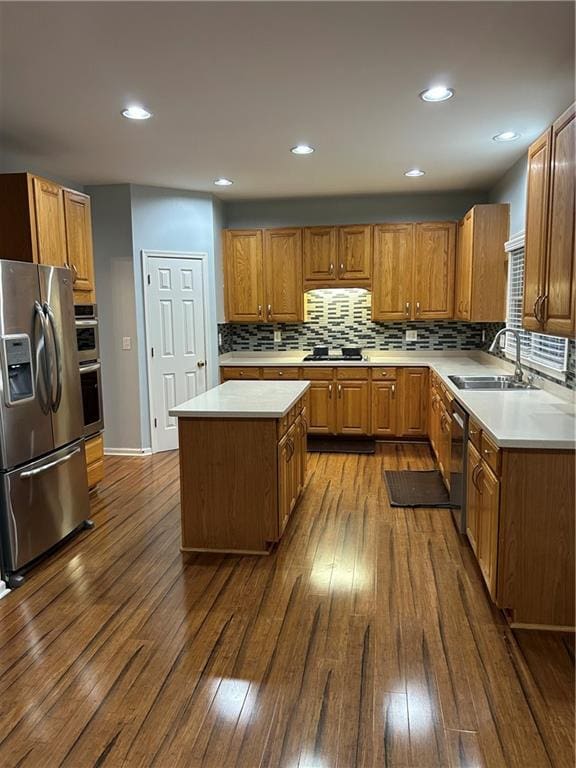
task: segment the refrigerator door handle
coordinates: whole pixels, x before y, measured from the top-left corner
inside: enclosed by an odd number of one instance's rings
[[[48,351],[48,336],[46,326],[46,317],[43,308],[39,302],[35,301],[34,307],[35,313],[39,321],[41,330],[42,352],[41,350],[42,360],[42,366],[44,376],[46,391],[46,404],[42,396],[40,404],[44,413],[48,413],[50,410],[51,386],[52,378],[52,369],[51,367],[52,361]]]
[[[52,333],[52,337],[54,345],[54,353],[56,373],[56,394],[52,401],[52,409],[55,414],[59,409],[62,397],[62,360],[60,342],[53,312],[48,302],[44,302],[43,310],[45,314],[48,318],[50,323]]]
[[[36,476],[46,471],[64,463],[72,459],[74,455],[80,453],[80,448],[77,448],[63,457],[43,465],[34,469],[25,471],[20,473],[19,477],[24,479]]]

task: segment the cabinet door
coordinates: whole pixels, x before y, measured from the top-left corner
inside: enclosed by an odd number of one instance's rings
[[[473,232],[473,211],[471,209],[459,223],[458,228],[457,248],[454,314],[457,319],[470,320],[472,285]]]
[[[494,600],[496,596],[496,576],[497,568],[500,484],[496,477],[489,468],[487,464],[483,461],[476,477],[476,483],[479,491],[478,524],[477,558],[487,586],[491,596]]]
[[[404,368],[399,371],[398,385],[399,391],[399,415],[400,427],[399,434],[403,435],[424,436],[427,432],[428,371],[426,368]]]
[[[227,309],[228,321],[245,322],[264,322],[263,312],[262,247],[262,232],[258,230],[227,230],[225,234],[225,269]]]
[[[414,319],[447,319],[453,317],[454,281],[456,226],[455,222],[428,222],[416,224],[415,236],[414,285]]]
[[[372,385],[371,433],[376,436],[393,436],[397,434],[396,382],[374,382]]]
[[[91,303],[95,300],[94,291],[94,267],[93,258],[90,198],[86,195],[68,190],[64,190],[65,227],[67,250],[67,262],[73,273],[73,284],[75,300]]]
[[[281,229],[277,230],[265,230],[264,237],[264,254],[263,259],[264,267],[265,305],[266,320],[270,322],[295,322],[303,320],[302,246],[302,231],[298,229]]]
[[[452,420],[450,415],[444,406],[440,403],[439,433],[438,431],[439,453],[438,459],[442,476],[447,487],[450,488],[451,482],[451,426]]]
[[[548,202],[551,131],[550,129],[530,146],[528,154],[525,243],[524,290],[523,327],[528,330],[537,331],[542,330],[540,306],[545,291],[544,286],[545,278]]]
[[[545,321],[545,331],[550,334],[573,337],[576,330],[576,287],[575,212],[576,164],[575,160],[576,132],[575,107],[574,105],[552,125],[552,138],[548,227],[546,284],[544,309]]]
[[[300,491],[301,448],[298,424],[296,421],[291,427],[287,434],[289,442],[290,454],[288,459],[289,485],[288,499],[289,503],[289,514],[291,514],[296,505]]]
[[[300,436],[300,490],[301,492],[306,482],[307,464],[307,432],[308,428],[307,417],[307,409],[304,408],[299,418],[300,428],[299,434]]]
[[[373,282],[372,291],[372,320],[405,320],[411,318],[414,244],[414,228],[412,224],[389,224],[374,226]]]
[[[291,463],[291,456],[292,450],[290,440],[287,433],[278,444],[278,521],[279,537],[282,533],[290,516],[290,505],[292,492],[291,487],[292,480],[291,475],[292,468]]]
[[[339,228],[338,256],[338,280],[353,283],[369,283],[371,275],[371,246],[372,230],[371,226],[356,225],[358,226],[345,226]]]
[[[63,193],[62,189],[59,185],[34,176],[33,180],[38,262],[42,264],[61,267],[66,265],[66,242]]]
[[[312,381],[308,394],[308,430],[310,434],[333,434],[335,431],[335,410],[334,383],[326,381]]]
[[[337,227],[313,227],[303,229],[303,260],[304,282],[309,283],[327,284],[336,279],[338,232]]]
[[[480,496],[478,488],[476,484],[476,476],[481,467],[481,462],[480,455],[471,442],[468,442],[468,454],[466,471],[467,481],[466,514],[466,533],[472,549],[477,557],[478,556],[479,524],[478,515],[479,513],[479,502]]]
[[[369,433],[370,426],[369,413],[369,383],[365,381],[339,381],[336,385],[337,390],[336,427],[337,434],[350,435],[365,435]]]

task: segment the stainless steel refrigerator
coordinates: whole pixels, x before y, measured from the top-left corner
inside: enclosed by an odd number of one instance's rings
[[[3,570],[10,586],[18,586],[22,579],[20,571],[85,522],[89,516],[81,390],[77,351],[71,272],[67,269],[0,260],[0,532],[2,547]]]

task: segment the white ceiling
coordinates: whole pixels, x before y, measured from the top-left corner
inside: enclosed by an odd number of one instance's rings
[[[3,166],[7,171],[28,168],[89,184],[129,182],[207,191],[226,199],[489,188],[531,142],[574,98],[574,6],[572,2],[236,3],[5,3],[2,7],[1,86]],[[439,81],[454,88],[457,96],[444,104],[424,104],[417,96],[422,89]],[[145,124],[126,121],[119,113],[130,102],[145,103],[155,114]],[[497,145],[490,137],[507,128],[522,133],[521,141]],[[288,148],[305,140],[318,149],[311,157],[294,157]],[[222,174],[236,180],[229,190],[212,186],[213,179]],[[403,171],[416,165],[426,170],[426,177],[405,179]]]

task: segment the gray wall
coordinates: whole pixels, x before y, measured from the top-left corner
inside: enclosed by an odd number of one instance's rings
[[[389,195],[279,199],[224,202],[224,221],[227,228],[293,226],[333,224],[389,222],[393,221],[459,219],[473,204],[487,202],[487,193],[480,190],[429,194]]]
[[[489,201],[496,203],[510,203],[510,236],[512,237],[523,231],[525,226],[527,171],[527,155],[523,155],[503,176],[492,189],[489,194]]]
[[[134,280],[136,288],[136,323],[138,338],[138,369],[140,400],[140,419],[143,448],[150,447],[149,393],[148,388],[145,337],[144,302],[141,251],[146,250],[207,253],[209,262],[209,295],[208,299],[209,326],[205,331],[215,365],[208,369],[209,385],[218,383],[217,358],[217,325],[218,309],[216,299],[216,285],[220,283],[220,271],[216,274],[217,265],[214,244],[214,230],[213,199],[211,195],[163,188],[131,185]]]
[[[86,189],[91,197],[96,287],[100,321],[100,341],[102,365],[103,393],[105,428],[105,444],[107,448],[140,449],[142,444],[140,427],[139,386],[136,343],[137,335],[133,263],[130,185],[91,186]],[[122,351],[122,336],[132,336],[134,345],[131,351]]]

